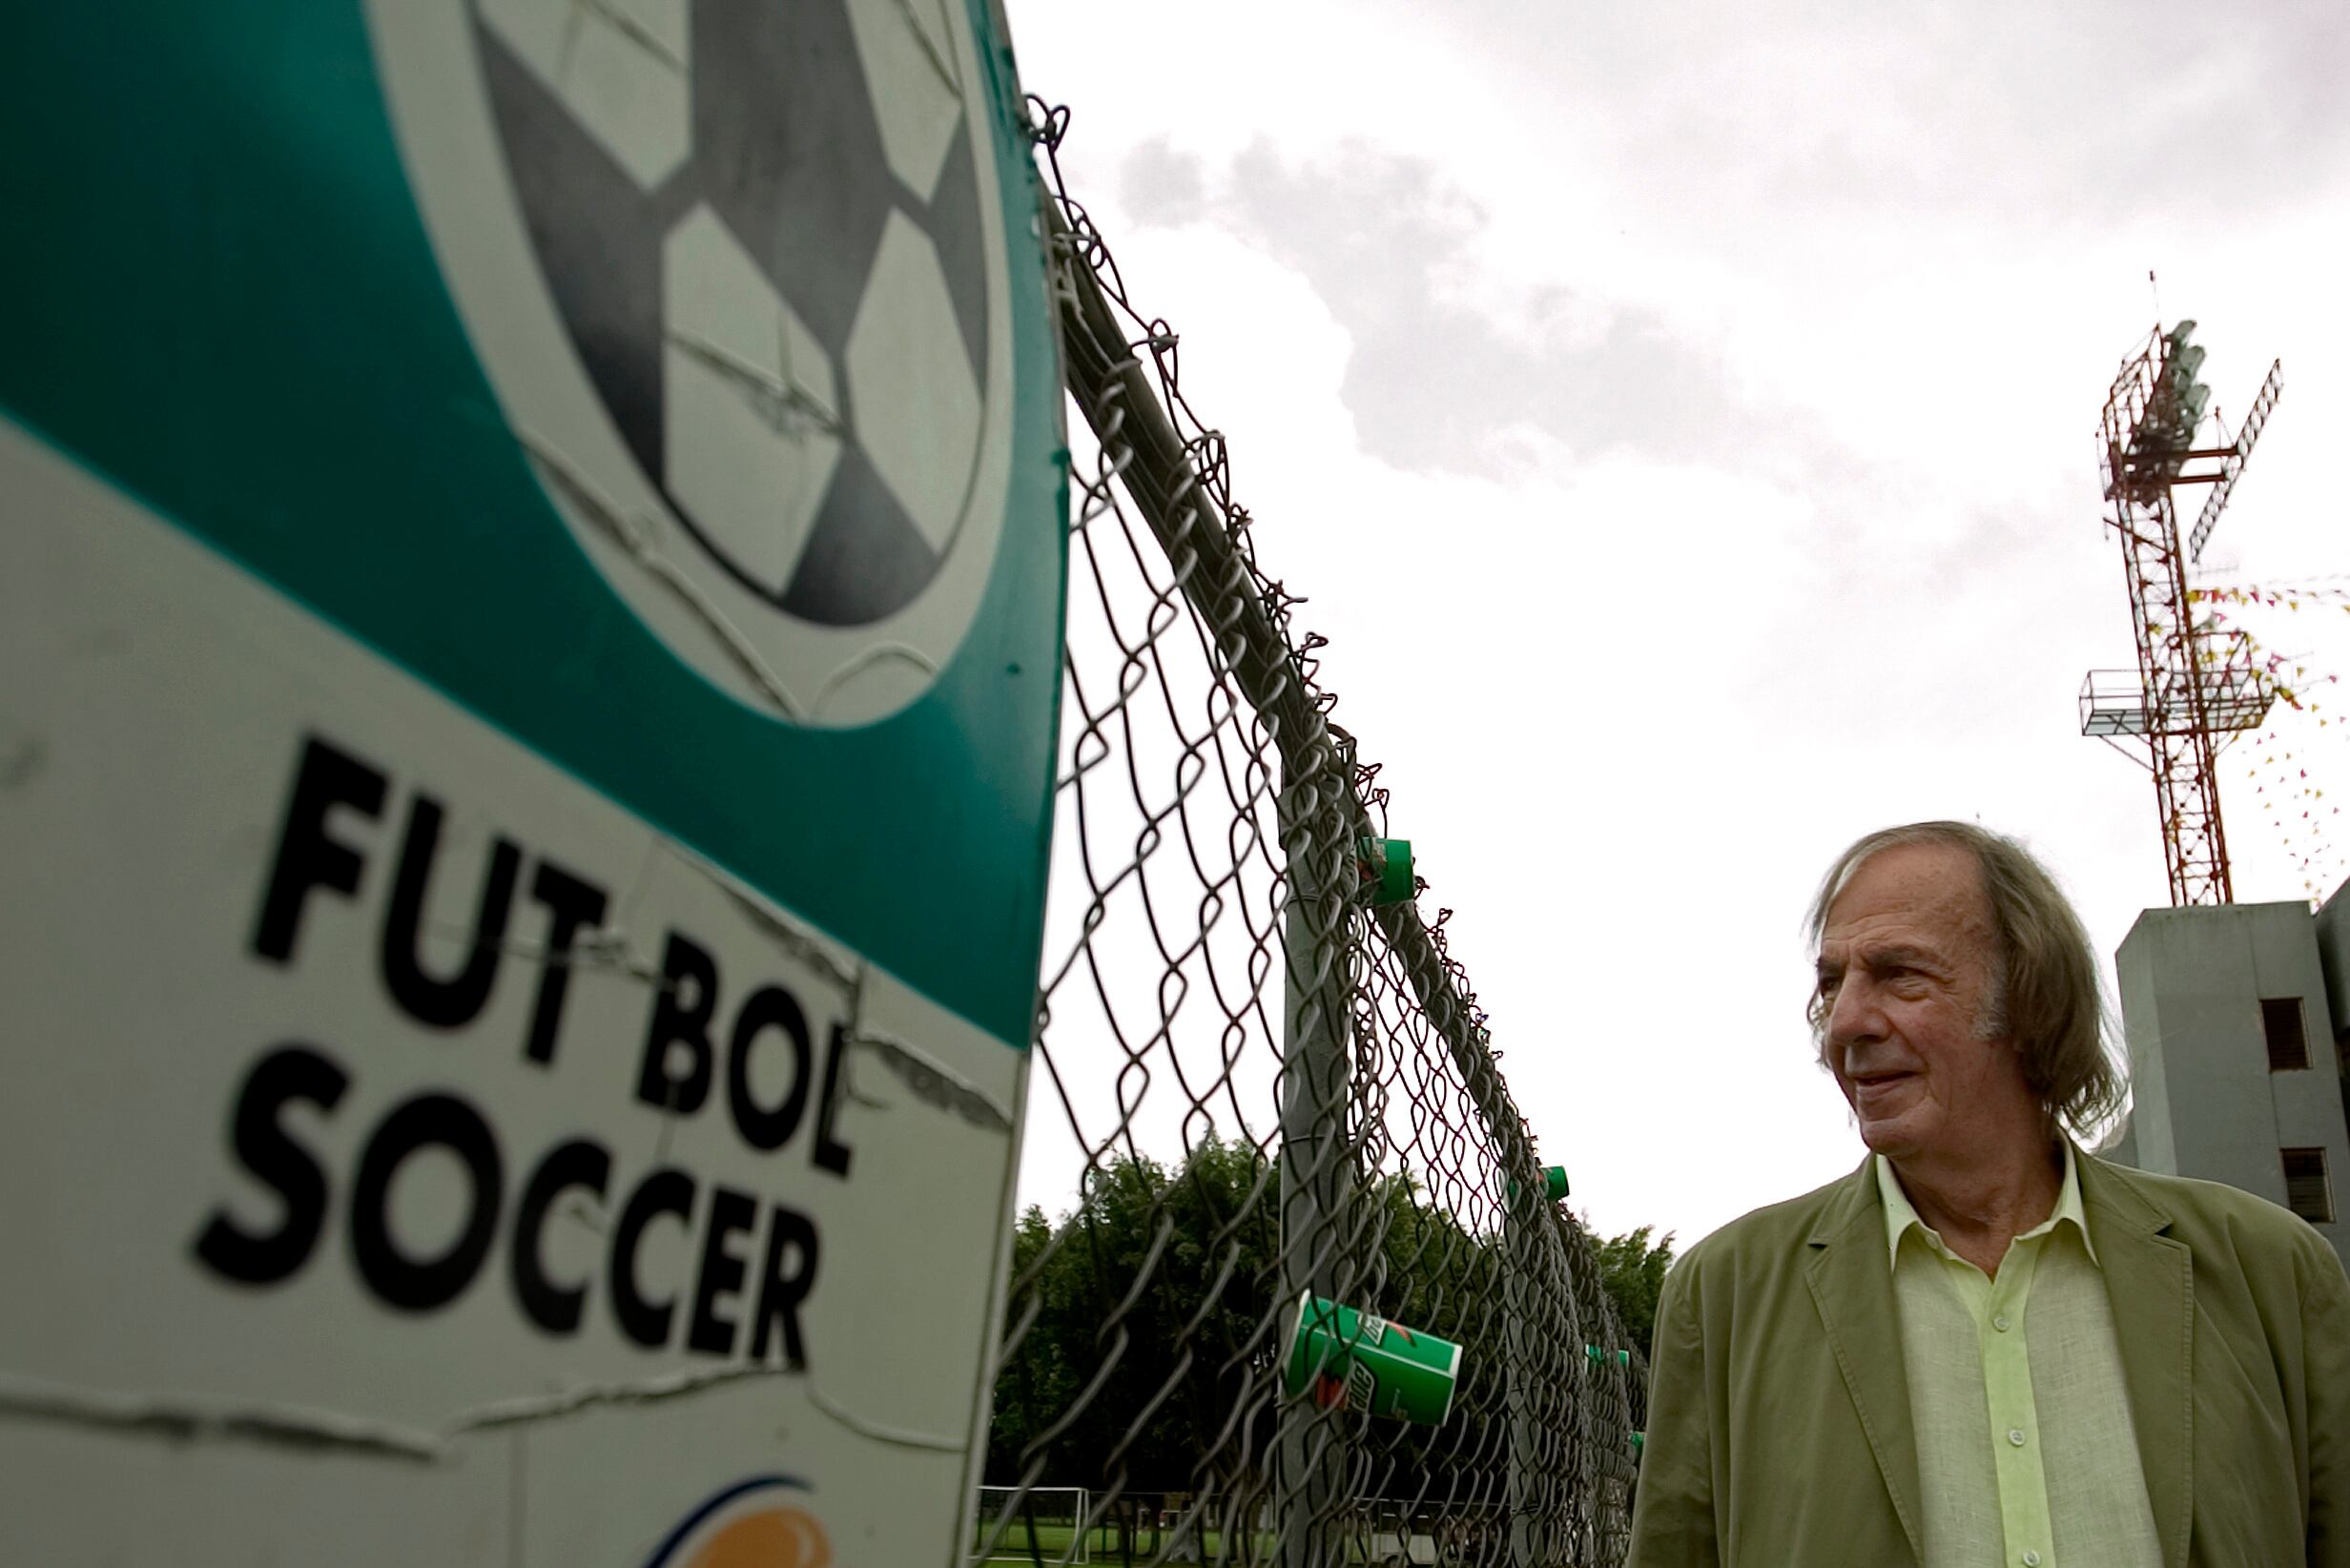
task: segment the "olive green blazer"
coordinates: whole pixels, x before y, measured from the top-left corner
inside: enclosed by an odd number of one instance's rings
[[[1632,1568],[1916,1565],[1921,1559],[1918,1468],[1879,1191],[1866,1160],[1852,1175],[1803,1197],[1751,1213],[1695,1246],[1666,1276],[1656,1325],[1649,1411],[1629,1559]],[[2111,1297],[2132,1413],[2166,1568],[2350,1568],[2350,1279],[2317,1229],[2278,1207],[2218,1184],[2157,1176],[2082,1156],[2078,1178],[2089,1228]]]

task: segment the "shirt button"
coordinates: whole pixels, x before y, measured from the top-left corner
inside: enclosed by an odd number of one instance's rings
[[[2004,1313],[1993,1316],[1992,1325],[1997,1331],[2005,1332],[2010,1328],[2010,1318]]]
[[[2022,1553],[2021,1560],[2024,1568],[2038,1568],[2042,1560],[2040,1554],[2035,1550],[2028,1549]]]
[[[2007,1434],[2008,1439],[2012,1446],[2020,1447],[2024,1446],[2027,1440],[2025,1432],[2019,1428],[2010,1428]]]

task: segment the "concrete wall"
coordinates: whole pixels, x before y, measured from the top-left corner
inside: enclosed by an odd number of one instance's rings
[[[2320,927],[2304,903],[2148,910],[2138,918],[2115,957],[2133,1078],[2134,1112],[2122,1148],[2139,1168],[2224,1182],[2282,1205],[2286,1195],[2279,1150],[2290,1145],[2326,1148],[2337,1221],[2318,1228],[2350,1260],[2350,1131],[2335,1044],[2337,1013],[2320,945]],[[2300,998],[2311,1061],[2308,1069],[2271,1073],[2259,1002],[2272,998]],[[2350,905],[2327,930],[2337,986],[2350,981]]]
[[[2154,910],[2141,915],[2116,954],[2116,978],[2130,1063],[2132,1108],[2124,1144],[2129,1152],[2116,1155],[2138,1168],[2168,1174],[2178,1174],[2165,1055],[2159,1047],[2158,997],[2154,980],[2158,970],[2154,952],[2155,939],[2146,924]]]
[[[2332,1043],[2341,1086],[2345,1123],[2350,1123],[2350,881],[2346,881],[2327,901],[2317,916],[2316,924],[2320,961],[2327,976],[2328,999],[2335,1030]],[[2338,1203],[2350,1203],[2350,1194],[2337,1192]]]
[[[2327,993],[2331,1015],[2340,1026],[2350,1023],[2350,899],[2343,896],[2350,891],[2350,882],[2343,883],[2318,912],[2314,922],[2321,962],[2327,977]]]

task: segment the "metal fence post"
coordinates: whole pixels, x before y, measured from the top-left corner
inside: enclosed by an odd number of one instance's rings
[[[1285,1302],[1292,1307],[1309,1289],[1327,1296],[1341,1293],[1350,1184],[1346,1128],[1351,1007],[1344,845],[1337,833],[1345,821],[1336,765],[1285,776],[1280,809],[1288,884],[1285,917],[1285,1058],[1281,1077],[1280,1256]],[[1323,1413],[1311,1399],[1290,1399],[1281,1408],[1277,1496],[1282,1568],[1325,1568],[1344,1561],[1344,1531],[1332,1526],[1345,1499],[1344,1419],[1340,1413]]]
[[[1534,1490],[1537,1473],[1529,1358],[1524,1337],[1531,1329],[1528,1215],[1538,1195],[1505,1187],[1502,1353],[1506,1413],[1509,1425],[1505,1499],[1508,1512],[1508,1562],[1511,1568],[1531,1568],[1534,1563]]]

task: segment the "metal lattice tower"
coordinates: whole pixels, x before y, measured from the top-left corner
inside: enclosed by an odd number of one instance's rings
[[[2090,671],[2080,698],[2082,734],[2105,739],[2150,769],[2154,780],[2173,906],[2232,903],[2232,880],[2218,793],[2216,755],[2234,736],[2261,723],[2276,694],[2244,632],[2217,630],[2190,597],[2188,572],[2206,544],[2281,389],[2281,362],[2274,363],[2233,441],[2219,425],[2217,444],[2195,445],[2211,393],[2196,377],[2206,351],[2191,342],[2195,322],[2182,320],[2167,333],[2158,325],[2121,366],[2105,405],[2100,431],[2100,467],[2111,526],[2120,537],[2137,646],[2136,671]],[[2213,486],[2183,545],[2174,492],[2182,485]]]

